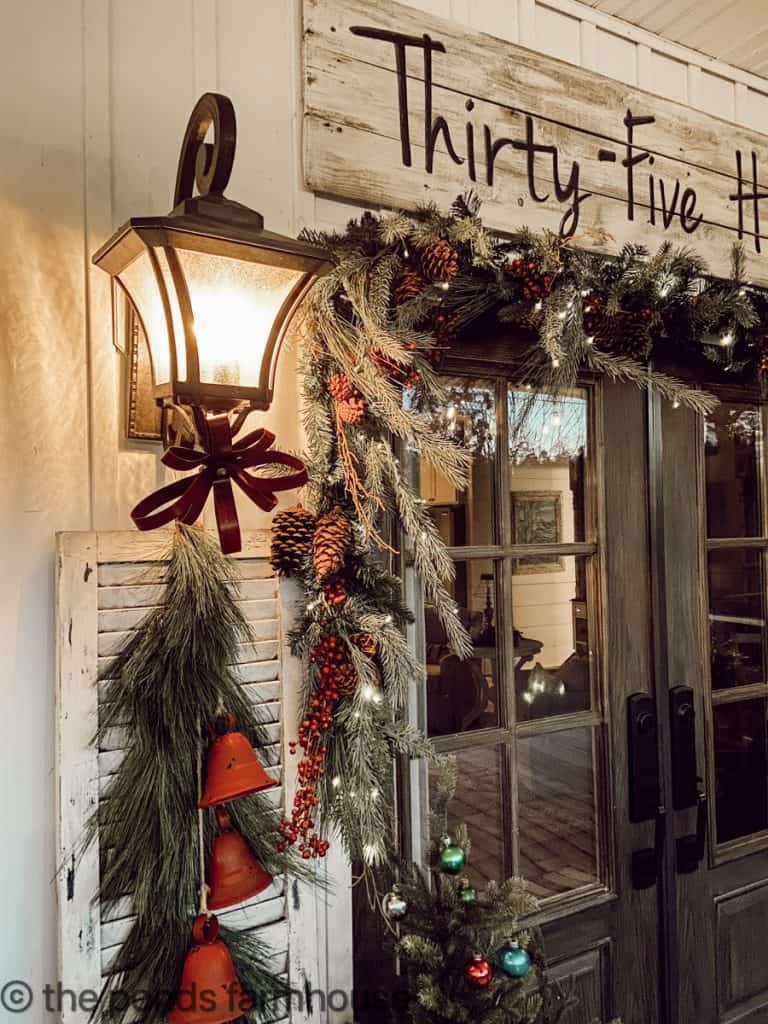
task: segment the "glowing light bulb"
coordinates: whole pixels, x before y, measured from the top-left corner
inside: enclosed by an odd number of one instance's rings
[[[734,340],[734,336],[732,332],[729,331],[721,337],[721,345],[724,347],[728,347],[733,344]]]

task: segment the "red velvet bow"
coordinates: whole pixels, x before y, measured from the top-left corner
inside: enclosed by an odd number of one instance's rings
[[[231,480],[235,482],[253,502],[265,511],[271,511],[277,503],[275,492],[303,486],[308,478],[304,464],[296,457],[277,450],[269,450],[276,437],[266,429],[258,429],[233,442],[229,418],[225,413],[206,418],[207,451],[173,446],[165,452],[161,461],[173,470],[190,470],[201,467],[197,476],[176,481],[159,489],[137,504],[130,514],[139,531],[152,530],[175,520],[190,524],[197,520],[213,487],[215,514],[222,550],[226,555],[241,550],[241,537]],[[294,474],[276,477],[259,477],[245,471],[250,468],[266,464],[277,464],[296,469]]]

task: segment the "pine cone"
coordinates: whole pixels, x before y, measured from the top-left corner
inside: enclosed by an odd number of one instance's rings
[[[337,412],[341,421],[353,425],[357,425],[364,419],[366,411],[364,400],[360,397],[354,397],[346,401],[341,401],[336,403]]]
[[[438,239],[421,248],[420,255],[421,268],[424,276],[430,282],[439,283],[449,282],[455,277],[459,270],[458,253],[446,240]]]
[[[346,401],[355,396],[359,396],[359,393],[350,379],[347,374],[336,374],[328,378],[327,387],[329,392],[336,401]]]
[[[313,540],[314,562],[318,576],[322,579],[340,571],[344,563],[344,557],[351,541],[352,533],[352,525],[337,505],[330,512],[318,519]]]
[[[374,636],[368,632],[360,632],[352,635],[351,639],[357,645],[361,652],[369,656],[373,656],[377,653],[378,645]]]
[[[291,576],[301,571],[304,558],[311,552],[316,525],[316,518],[300,504],[275,514],[272,524],[271,553],[271,567],[282,576]]]
[[[329,378],[327,387],[335,401],[338,414],[343,423],[357,424],[361,422],[365,415],[366,409],[365,403],[361,394],[346,374],[338,374]]]
[[[411,268],[407,268],[399,279],[395,284],[393,291],[393,302],[396,307],[416,297],[426,288],[427,284],[419,271]]]
[[[352,696],[356,690],[357,684],[357,676],[354,667],[350,662],[346,662],[336,669],[333,676],[333,681],[338,691],[341,696]]]

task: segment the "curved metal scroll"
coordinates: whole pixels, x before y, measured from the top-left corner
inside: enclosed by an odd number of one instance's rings
[[[236,145],[236,121],[234,108],[230,99],[222,94],[206,93],[198,101],[190,116],[182,144],[178,166],[174,200],[174,206],[193,196],[195,182],[200,195],[221,194],[228,184],[234,160]],[[214,143],[206,143],[205,138],[212,125],[214,130]]]

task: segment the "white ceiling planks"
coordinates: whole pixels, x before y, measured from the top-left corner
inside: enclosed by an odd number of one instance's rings
[[[587,0],[588,5],[604,13],[613,15],[665,38],[700,51],[714,58],[757,75],[768,76],[768,6],[764,0]]]

